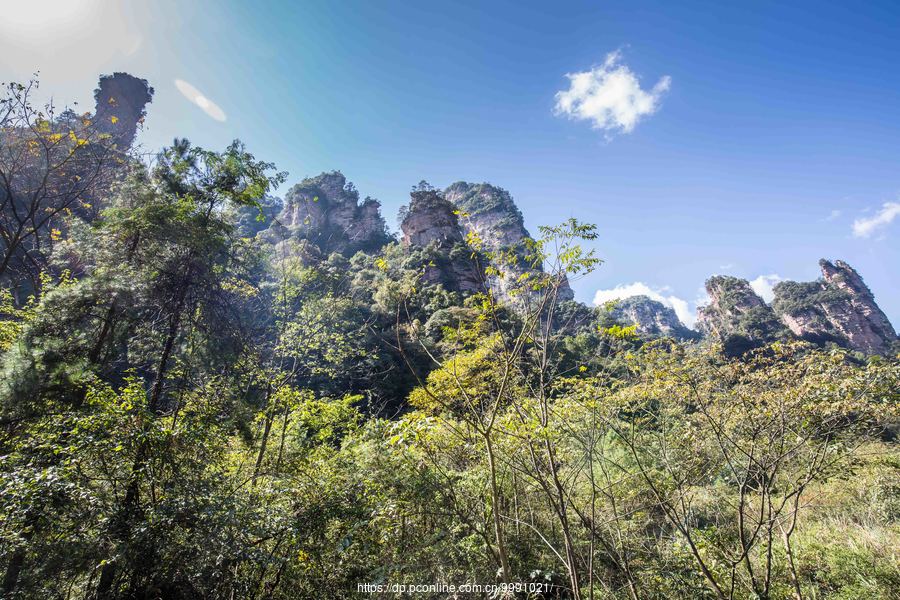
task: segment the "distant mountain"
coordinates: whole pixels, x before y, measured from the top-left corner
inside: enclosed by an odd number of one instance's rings
[[[728,353],[739,354],[747,349],[777,340],[796,337],[819,345],[830,343],[867,354],[889,354],[897,348],[898,338],[894,328],[876,303],[873,295],[859,274],[848,264],[839,260],[834,263],[824,259],[819,262],[824,277],[814,282],[783,281],[775,286],[773,303],[769,306],[753,290],[746,280],[728,276],[714,276],[705,283],[711,302],[699,311],[697,327],[704,335],[722,341]]]
[[[385,244],[392,240],[380,211],[380,202],[367,196],[361,203],[357,189],[338,170],[311,178],[307,178],[290,188],[285,197],[281,210],[268,229],[262,233],[263,238],[275,244],[289,240],[308,240],[325,254],[336,252],[349,257],[358,251],[376,252]]]
[[[490,290],[500,298],[513,304],[523,297],[514,298],[511,292],[514,285],[525,277],[542,272],[540,268],[533,268],[527,257],[526,240],[532,237],[525,228],[522,214],[507,191],[487,183],[473,184],[465,182],[454,183],[441,193],[423,182],[412,191],[410,205],[401,210],[402,243],[409,248],[428,248],[439,251],[434,259],[435,264],[426,270],[426,278],[432,281],[442,281],[448,289],[469,293]],[[558,298],[563,301],[573,300],[574,295],[567,281],[563,281]],[[489,258],[499,253],[506,255],[502,264]],[[485,273],[489,265],[498,270],[500,275]],[[479,258],[478,268],[472,261],[473,256]]]
[[[672,309],[644,295],[623,299],[609,309],[610,316],[621,322],[635,325],[641,338],[672,337],[682,340],[713,339],[722,343],[726,353],[736,356],[766,343],[796,337],[819,344],[831,343],[869,354],[891,353],[899,338],[857,271],[842,261],[820,261],[823,278],[815,282],[780,282],[775,288],[775,299],[770,307],[744,279],[718,274],[705,282],[710,303],[699,310],[696,332],[682,324]],[[401,209],[401,242],[407,252],[416,253],[427,282],[440,284],[450,291],[468,295],[489,288],[508,302],[511,283],[532,271],[525,260],[525,240],[530,237],[520,211],[508,191],[488,183],[469,183],[460,181],[441,191],[422,183],[411,192],[409,205]],[[377,201],[368,197],[361,201],[359,193],[341,172],[336,171],[303,180],[290,189],[284,199],[266,198],[262,209],[270,224],[256,227],[248,212],[241,221],[243,229],[251,234],[260,229],[259,235],[276,245],[303,239],[324,255],[335,252],[348,256],[360,251],[372,254],[394,239],[388,232]],[[487,255],[503,251],[521,257],[517,263],[501,267],[501,275],[486,275]],[[572,300],[572,290],[564,283],[561,299]],[[469,235],[479,238],[478,250],[469,245]]]
[[[670,337],[681,340],[695,340],[700,338],[700,334],[684,325],[677,316],[673,309],[644,295],[638,295],[613,302],[609,308],[604,310],[617,321],[636,326],[637,333],[640,337],[647,338]]]
[[[789,333],[772,309],[755,293],[747,280],[729,276],[718,275],[706,280],[705,287],[711,302],[698,311],[697,328],[705,337],[721,340],[728,354],[739,355],[752,348],[784,337]]]
[[[818,281],[801,283],[789,281],[779,283],[774,289],[775,295],[772,306],[775,312],[794,334],[804,339],[815,342],[833,342],[848,348],[870,354],[886,354],[898,343],[897,333],[883,312],[876,303],[873,295],[859,274],[848,264],[839,260],[832,262],[822,258],[820,265],[823,275]]]
[[[621,300],[609,310],[611,316],[621,322],[635,325],[641,338],[670,337],[683,340],[710,339],[721,341],[727,354],[738,356],[753,348],[775,341],[796,337],[819,344],[830,343],[869,354],[886,354],[896,347],[898,336],[858,273],[844,262],[821,260],[823,278],[815,282],[780,282],[775,288],[775,298],[771,306],[755,293],[747,280],[721,275],[711,277],[705,284],[711,302],[699,310],[696,332],[682,324],[672,309],[643,295]],[[509,292],[513,282],[533,271],[525,259],[525,240],[530,237],[521,212],[507,191],[491,184],[456,182],[442,192],[422,183],[411,192],[409,205],[401,209],[401,243],[407,252],[414,253],[428,283],[439,283],[449,291],[468,295],[490,288],[503,300],[514,301]],[[359,193],[341,172],[336,171],[303,180],[290,189],[284,199],[266,198],[261,209],[270,222],[258,235],[275,245],[304,240],[324,255],[336,252],[348,257],[357,252],[375,254],[394,239],[388,232],[377,201],[368,197],[361,201]],[[487,256],[502,251],[519,257],[518,262],[500,267],[501,275],[486,275]],[[260,229],[249,214],[241,216],[242,229],[251,234]],[[565,282],[560,299],[572,300],[573,292]],[[479,248],[470,247],[469,236],[478,237]]]
[[[821,260],[823,278],[814,282],[780,282],[775,288],[775,297],[771,306],[755,293],[747,280],[722,275],[712,276],[705,284],[711,302],[699,310],[696,331],[685,326],[672,309],[644,295],[625,298],[606,310],[618,322],[635,325],[641,338],[671,337],[685,341],[705,339],[721,341],[726,353],[735,356],[767,343],[796,337],[819,344],[832,343],[868,354],[887,354],[898,346],[898,336],[858,273],[844,262]],[[527,232],[522,214],[507,190],[490,184],[458,182],[441,191],[422,182],[411,191],[409,204],[400,210],[401,245],[423,272],[424,280],[464,296],[490,289],[501,299],[516,302],[509,293],[513,282],[534,272],[525,260]],[[260,209],[248,209],[238,217],[239,228],[247,235],[257,234],[279,248],[293,240],[307,244],[293,247],[295,252],[324,256],[336,252],[348,257],[358,252],[374,254],[396,239],[389,234],[378,201],[368,197],[361,201],[359,192],[338,170],[302,180],[288,191],[284,200],[268,197],[262,200]],[[486,274],[490,254],[500,252],[519,257],[518,262],[500,266],[501,275]],[[565,301],[574,298],[571,288],[564,282],[560,298]],[[477,249],[470,245],[470,235],[480,240]],[[255,220],[261,210],[263,223]]]

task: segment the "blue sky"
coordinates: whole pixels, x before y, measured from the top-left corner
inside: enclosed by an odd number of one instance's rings
[[[325,170],[341,169],[363,194],[378,198],[391,227],[411,185],[423,179],[442,187],[456,180],[487,181],[511,190],[531,229],[572,216],[598,224],[601,236],[596,245],[606,264],[575,285],[578,298],[590,302],[598,290],[649,290],[688,315],[694,310],[704,279],[713,274],[810,280],[818,276],[818,258],[844,259],[859,270],[894,323],[900,325],[900,108],[900,6],[895,3],[765,2],[744,3],[640,2],[179,2],[164,0],[151,3],[31,0],[5,8],[9,16],[0,26],[0,80],[21,79],[40,69],[43,91],[89,108],[97,75],[121,69],[149,79],[157,90],[141,141],[151,151],[179,136],[215,149],[241,137],[255,154],[290,172],[289,183]],[[556,109],[559,92],[571,91],[568,74],[582,73],[595,84],[593,96],[574,95],[569,114]],[[186,82],[219,107],[225,120],[213,119],[180,92],[175,80]]]

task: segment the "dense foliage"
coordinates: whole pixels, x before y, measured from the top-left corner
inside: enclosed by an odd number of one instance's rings
[[[359,593],[361,584],[541,584],[539,598],[891,598],[900,587],[900,455],[889,428],[899,420],[900,362],[798,344],[773,344],[735,360],[719,349],[665,339],[646,343],[607,315],[559,298],[562,288],[600,263],[581,243],[597,236],[594,227],[571,221],[541,230],[523,252],[493,256],[470,238],[467,255],[477,273],[495,275],[517,259],[545,267],[516,279],[511,309],[489,291],[465,294],[425,276],[439,249],[407,250],[396,243],[348,258],[297,240],[272,246],[254,234],[278,205],[265,195],[284,178],[237,143],[214,153],[178,140],[149,166],[125,160],[96,217],[71,220],[52,251],[31,300],[0,294],[0,557],[3,598],[294,598],[401,597],[404,593]]]

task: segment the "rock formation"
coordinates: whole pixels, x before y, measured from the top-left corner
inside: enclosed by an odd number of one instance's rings
[[[501,268],[502,276],[494,276],[489,278],[490,285],[499,296],[508,299],[511,286],[521,276],[533,271],[524,257],[526,251],[524,241],[531,237],[524,225],[524,218],[507,190],[486,183],[474,184],[460,181],[449,186],[444,193],[444,197],[455,205],[461,213],[460,222],[465,234],[475,234],[481,242],[483,249],[489,253],[496,253],[502,251],[510,251],[519,257],[515,264],[507,265]],[[560,291],[560,300],[573,300],[574,294],[566,281]]]
[[[726,352],[736,354],[764,343],[793,336],[818,344],[835,343],[846,348],[869,354],[887,354],[897,350],[898,337],[892,325],[876,303],[873,295],[858,273],[845,262],[838,260],[833,263],[824,259],[819,262],[823,275],[820,280],[812,282],[783,281],[774,287],[774,297],[771,308],[754,292],[746,280],[725,276],[716,276],[707,281],[706,288],[711,300],[709,305],[699,310],[697,328],[707,336],[715,336],[726,344]]]
[[[132,145],[138,126],[142,123],[146,113],[146,105],[151,102],[154,91],[147,81],[123,72],[117,72],[112,75],[102,76],[94,93],[95,103],[94,119],[100,132],[110,134],[119,149],[127,149]]]
[[[718,275],[707,280],[705,286],[711,302],[698,310],[697,329],[705,335],[716,338],[724,344],[726,354],[739,355],[752,348],[781,338],[788,333],[773,311],[753,290],[748,281],[734,277]]]
[[[292,187],[286,194],[281,211],[270,227],[261,234],[274,244],[290,239],[307,240],[315,245],[325,254],[337,252],[349,257],[358,251],[374,252],[391,240],[377,200],[367,197],[360,203],[359,194],[352,183],[347,182],[342,173],[335,171],[306,179]]]
[[[11,111],[0,135],[3,139],[4,151],[15,157],[4,169],[4,185],[0,187],[0,221],[4,233],[0,237],[0,284],[11,288],[18,301],[37,290],[40,273],[47,270],[54,242],[68,231],[72,217],[88,222],[96,218],[105,206],[115,185],[127,173],[128,154],[153,92],[147,81],[124,73],[101,76],[95,93],[96,109],[94,115],[78,114],[71,107],[53,115],[46,128],[34,126],[45,117],[21,104],[10,104]],[[17,148],[36,144],[47,152],[20,152]],[[38,142],[39,137],[52,143]]]
[[[899,339],[890,322],[875,302],[873,295],[857,272],[845,262],[839,260],[833,263],[823,259],[819,262],[824,278],[814,282],[782,282],[775,286],[773,308],[784,324],[797,336],[817,343],[834,342],[842,346],[869,354],[886,354]]]
[[[444,193],[444,197],[455,205],[461,212],[461,224],[466,233],[473,232],[479,236],[487,250],[494,251],[517,247],[530,235],[524,226],[524,217],[506,190],[486,183],[474,184],[460,181],[449,186]]]
[[[454,205],[437,191],[420,185],[418,189],[413,190],[409,206],[403,213],[401,224],[402,238],[403,245],[407,247],[414,246],[424,247],[433,243],[439,247],[448,248],[460,243],[464,243],[464,237]]]
[[[693,340],[701,337],[698,333],[686,327],[680,320],[673,309],[644,295],[639,295],[615,301],[608,310],[609,314],[618,321],[627,324],[636,326],[637,333],[640,337],[648,339],[662,337],[670,337],[682,340]]]
[[[775,287],[775,300],[770,308],[746,280],[728,276],[713,276],[705,284],[711,302],[698,311],[697,332],[684,326],[672,309],[643,295],[624,299],[609,309],[609,316],[619,322],[636,325],[638,334],[645,339],[660,337],[693,340],[703,336],[720,341],[727,355],[736,356],[767,343],[795,336],[819,344],[831,342],[869,354],[885,354],[898,349],[898,336],[858,273],[845,262],[821,260],[823,279],[812,283],[782,282]],[[401,241],[412,263],[421,267],[425,281],[465,295],[492,290],[504,301],[516,303],[510,288],[522,276],[541,272],[527,264],[525,241],[530,237],[521,214],[507,190],[488,184],[454,183],[442,193],[423,182],[413,189],[409,206],[401,209]],[[266,198],[262,208],[269,225],[258,225],[256,208],[236,215],[242,235],[258,234],[275,245],[301,240],[305,252],[325,256],[333,251],[349,256],[358,251],[376,253],[390,240],[378,202],[368,197],[360,203],[358,191],[337,171],[301,181],[289,190],[283,203],[274,198]],[[492,254],[503,252],[520,260],[498,266],[502,275],[485,275]],[[561,299],[572,300],[572,290],[564,283]],[[469,235],[479,239],[478,249],[470,246]]]
[[[472,259],[473,250],[467,245],[456,213],[458,209],[438,192],[423,182],[412,191],[410,205],[401,212],[402,245],[410,252],[419,252],[424,272],[424,279],[430,283],[441,283],[446,289],[466,294],[481,292],[484,286],[476,263]]]

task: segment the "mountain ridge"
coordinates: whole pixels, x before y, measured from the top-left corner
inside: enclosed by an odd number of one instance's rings
[[[728,353],[739,355],[762,344],[795,338],[818,344],[835,343],[843,347],[868,354],[888,354],[897,340],[896,332],[859,274],[844,261],[820,260],[823,278],[816,282],[784,281],[775,286],[775,299],[768,304],[754,291],[747,280],[727,275],[712,276],[704,283],[711,302],[699,309],[695,328],[686,327],[671,308],[642,295],[621,299],[613,308],[598,308],[624,324],[636,326],[637,333],[643,338],[670,337],[686,341],[717,340],[723,343]],[[490,289],[504,301],[511,301],[510,283],[532,272],[524,260],[524,241],[530,237],[522,213],[507,190],[492,184],[457,181],[442,191],[422,182],[411,191],[409,204],[400,210],[400,243],[405,249],[428,248],[439,259],[424,267],[424,280],[467,295]],[[305,179],[290,189],[279,214],[261,235],[278,245],[287,235],[314,241],[324,253],[335,251],[349,256],[358,251],[373,254],[397,238],[388,233],[378,200],[367,197],[360,203],[358,191],[339,170]],[[485,264],[492,253],[511,252],[523,259],[506,266],[500,275],[488,275],[473,267],[471,259],[477,254]],[[574,293],[565,281],[560,300],[574,301]],[[790,304],[789,297],[804,296],[804,307]],[[475,240],[480,248],[469,246]]]
[[[280,251],[302,253],[305,259],[337,253],[348,259],[359,252],[375,256],[391,243],[398,243],[407,252],[423,248],[421,268],[425,282],[437,283],[464,296],[489,291],[513,306],[516,302],[514,287],[544,269],[529,262],[528,242],[531,238],[522,213],[509,191],[492,183],[457,181],[441,190],[422,182],[412,190],[409,205],[401,209],[399,237],[389,231],[378,200],[361,194],[342,172],[336,170],[303,179],[289,188],[282,199],[268,196],[259,200],[259,206],[238,209],[237,226],[244,236],[257,236]],[[670,307],[646,297],[627,297],[608,313],[615,319],[635,326],[639,335],[647,339],[668,336],[684,340],[718,340],[735,354],[768,342],[797,338],[821,345],[831,343],[867,354],[889,354],[899,345],[897,333],[859,273],[843,260],[820,260],[821,278],[812,282],[783,281],[775,286],[771,304],[755,293],[747,280],[725,275],[710,276],[705,285],[711,302],[699,309],[695,330],[685,326]],[[97,128],[99,140],[106,140],[124,154],[132,146],[154,92],[148,81],[123,72],[99,77],[91,120]],[[73,207],[77,214],[89,222],[100,213],[94,201]],[[574,301],[574,293],[566,280],[561,281],[559,300]],[[35,237],[35,241],[51,237],[50,224]],[[492,264],[491,256],[504,255],[503,265]]]

